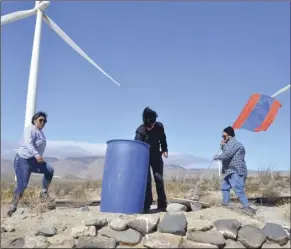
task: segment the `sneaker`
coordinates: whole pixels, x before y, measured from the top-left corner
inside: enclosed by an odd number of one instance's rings
[[[51,202],[55,200],[49,196],[47,192],[40,192],[39,198],[43,201]]]
[[[256,209],[253,208],[249,206],[247,207],[241,207],[242,210],[253,215],[257,214],[256,213]]]
[[[147,208],[144,208],[143,214],[149,214],[151,210],[150,207],[145,207]]]
[[[7,216],[9,217],[13,216],[11,215],[18,209],[15,207],[10,207],[9,211],[7,212]]]

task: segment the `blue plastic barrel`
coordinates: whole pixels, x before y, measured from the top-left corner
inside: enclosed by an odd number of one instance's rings
[[[134,140],[111,140],[107,142],[107,147],[105,159],[105,164],[102,183],[101,201],[100,212],[122,213],[127,214],[141,213],[143,212],[145,196],[149,162],[149,149],[150,145],[146,143]]]

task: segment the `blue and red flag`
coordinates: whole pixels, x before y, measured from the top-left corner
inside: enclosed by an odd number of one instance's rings
[[[281,106],[280,102],[272,97],[265,95],[256,93],[252,95],[233,125],[233,129],[244,129],[256,132],[266,131],[275,119],[279,109]]]

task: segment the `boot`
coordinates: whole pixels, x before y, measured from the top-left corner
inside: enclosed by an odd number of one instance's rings
[[[41,191],[39,197],[40,198],[42,202],[52,202],[55,200],[49,196],[47,192]]]

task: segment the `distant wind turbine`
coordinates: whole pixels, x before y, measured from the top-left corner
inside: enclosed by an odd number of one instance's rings
[[[31,124],[31,120],[35,112],[36,101],[37,91],[37,79],[39,63],[39,58],[40,44],[42,25],[42,20],[44,20],[50,28],[58,34],[67,44],[84,58],[107,77],[117,85],[120,86],[120,84],[110,76],[88,56],[68,35],[55,23],[44,13],[44,10],[50,5],[50,1],[36,1],[34,9],[14,12],[3,16],[1,16],[1,26],[16,21],[23,19],[36,14],[36,21],[32,53],[30,70],[28,86],[27,95],[26,107],[25,120],[25,128]]]

